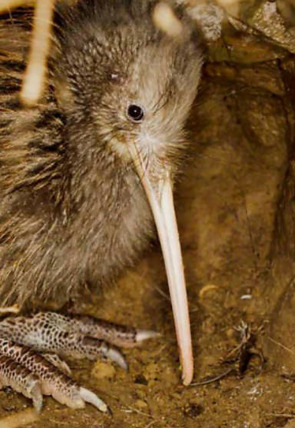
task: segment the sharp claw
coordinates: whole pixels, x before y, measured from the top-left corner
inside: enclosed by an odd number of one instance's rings
[[[136,334],[136,338],[135,338],[137,343],[141,343],[146,340],[154,338],[158,338],[161,337],[161,333],[156,332],[151,330],[138,330]]]
[[[33,403],[35,410],[38,414],[40,413],[42,408],[43,402],[43,396],[41,390],[41,386],[39,381],[36,381],[31,390],[30,393]]]
[[[97,408],[99,410],[104,413],[108,413],[111,411],[110,410],[106,404],[95,394],[86,388],[80,387],[80,390],[79,388],[81,398],[86,402],[91,404]]]
[[[128,365],[124,357],[118,350],[114,348],[110,348],[107,352],[105,356],[113,362],[114,362],[120,367],[126,371],[128,370]]]

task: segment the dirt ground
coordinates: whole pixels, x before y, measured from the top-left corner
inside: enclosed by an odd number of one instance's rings
[[[195,382],[208,384],[185,387],[181,385],[179,364],[165,274],[157,242],[134,269],[126,273],[116,286],[105,291],[103,296],[85,296],[83,305],[79,304],[79,311],[114,321],[157,330],[163,334],[161,339],[151,341],[140,348],[124,351],[130,366],[127,373],[106,363],[73,363],[75,379],[94,391],[111,406],[113,416],[103,415],[89,405],[81,411],[70,410],[47,398],[39,420],[26,426],[33,428],[82,428],[168,427],[173,428],[240,428],[295,427],[295,343],[293,309],[295,302],[293,289],[294,267],[294,142],[295,92],[293,86],[295,74],[295,59],[290,49],[256,34],[241,33],[231,27],[227,29],[221,39],[210,46],[201,86],[188,126],[193,147],[177,188],[177,209],[187,278],[195,357]],[[0,418],[32,406],[30,402],[16,393],[6,390],[0,392]]]

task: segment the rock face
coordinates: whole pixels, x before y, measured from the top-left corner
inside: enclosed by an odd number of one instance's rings
[[[242,308],[250,319],[267,323],[266,332],[262,340],[265,356],[273,363],[288,372],[295,370],[295,356],[291,350],[295,345],[295,336],[293,332],[295,299],[294,290],[295,235],[294,231],[294,156],[295,92],[294,88],[295,68],[294,46],[295,24],[291,2],[288,9],[279,2],[271,1],[236,3],[227,9],[227,21],[219,41],[209,44],[207,65],[204,70],[203,87],[189,126],[193,136],[193,154],[187,178],[180,186],[179,198],[182,206],[180,220],[183,244],[186,249],[191,282],[201,284],[214,283],[231,290],[236,296],[249,295]]]

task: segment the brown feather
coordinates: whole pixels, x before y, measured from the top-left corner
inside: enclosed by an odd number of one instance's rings
[[[112,280],[127,266],[132,265],[147,244],[154,231],[151,213],[141,186],[126,152],[126,140],[147,137],[147,147],[143,146],[144,154],[156,169],[166,163],[177,166],[183,146],[183,125],[195,95],[200,75],[201,55],[196,31],[180,11],[179,16],[187,26],[180,40],[172,39],[155,28],[152,19],[154,1],[116,0],[86,0],[66,9],[58,7],[50,59],[48,88],[38,106],[30,109],[22,107],[19,102],[19,94],[29,43],[31,12],[19,9],[11,18],[3,16],[0,20],[0,285],[1,304],[21,303],[31,299],[67,298],[77,294],[85,284],[97,287]],[[126,103],[139,99],[150,109],[146,121],[140,128],[125,118]],[[160,146],[153,146],[156,137]]]

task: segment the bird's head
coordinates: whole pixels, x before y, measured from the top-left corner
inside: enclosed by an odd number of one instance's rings
[[[173,205],[172,189],[173,177],[184,147],[183,127],[196,93],[199,81],[202,59],[199,46],[199,38],[195,28],[180,10],[176,12],[179,19],[180,30],[173,36],[155,26],[155,7],[158,2],[151,0],[114,0],[106,2],[102,0],[83,0],[73,7],[61,9],[57,20],[56,43],[53,59],[56,83],[57,100],[63,110],[72,135],[80,135],[74,143],[77,154],[84,156],[109,153],[112,158],[116,158],[122,168],[132,168],[140,179],[154,216],[164,256],[169,284],[178,340],[184,372],[184,383],[190,383],[192,376],[192,355],[187,301],[179,241]],[[81,128],[85,136],[81,138]]]

